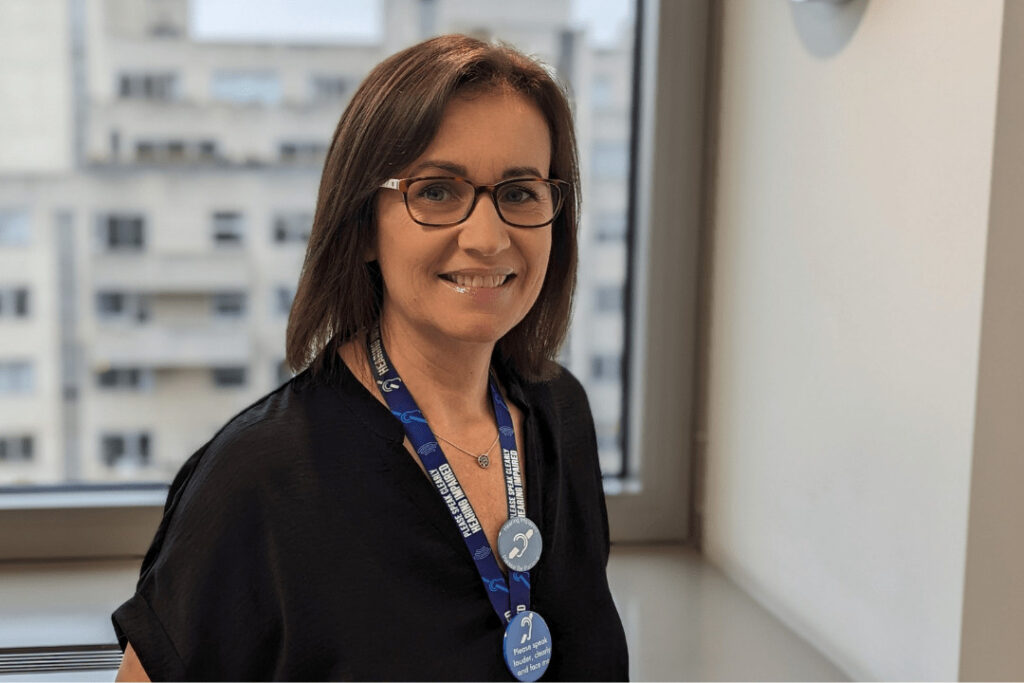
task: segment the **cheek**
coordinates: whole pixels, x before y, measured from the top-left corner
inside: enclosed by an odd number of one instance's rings
[[[532,287],[538,294],[543,285],[550,260],[552,244],[550,230],[547,235],[538,235],[537,240],[532,242],[528,247],[530,256],[529,260],[531,271],[531,281]]]

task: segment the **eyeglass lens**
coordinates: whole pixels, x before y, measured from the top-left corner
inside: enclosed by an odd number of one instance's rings
[[[413,218],[422,223],[442,225],[460,222],[470,214],[476,193],[475,187],[467,181],[446,178],[419,180],[410,183],[407,192],[407,206]],[[557,186],[542,180],[522,180],[500,185],[493,190],[501,218],[508,223],[524,227],[538,227],[551,222],[559,205],[559,192]]]

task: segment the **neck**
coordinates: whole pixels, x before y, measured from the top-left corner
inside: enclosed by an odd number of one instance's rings
[[[382,315],[381,328],[382,340],[390,360],[428,421],[439,429],[455,433],[467,426],[484,422],[492,424],[494,420],[489,391],[489,368],[495,342],[469,342],[433,337],[388,316],[386,312]]]

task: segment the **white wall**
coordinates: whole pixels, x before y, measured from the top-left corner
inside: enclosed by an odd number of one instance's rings
[[[956,679],[958,674],[969,498],[1003,7],[1001,0],[857,0],[838,7],[771,1],[723,0],[722,63],[713,246],[704,541],[708,556],[857,679]],[[838,27],[863,15],[845,46]]]

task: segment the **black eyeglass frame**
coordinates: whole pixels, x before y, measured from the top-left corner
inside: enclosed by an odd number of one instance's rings
[[[457,176],[423,176],[398,179],[392,178],[385,181],[378,187],[400,191],[403,195],[405,205],[410,217],[415,223],[428,227],[450,227],[463,223],[472,215],[481,193],[485,191],[489,194],[498,216],[505,224],[515,227],[528,229],[544,227],[553,223],[560,213],[572,185],[568,181],[530,176],[525,176],[508,179],[489,185],[478,185],[466,178]],[[408,201],[408,188],[414,182],[429,180],[451,180],[463,182],[474,188],[475,194],[465,216],[457,221],[446,223],[433,223],[421,221],[414,216]],[[553,209],[552,217],[544,223],[533,225],[516,224],[510,221],[503,215],[497,200],[496,190],[501,187],[525,181],[540,181],[552,185],[557,191],[557,202]]]

